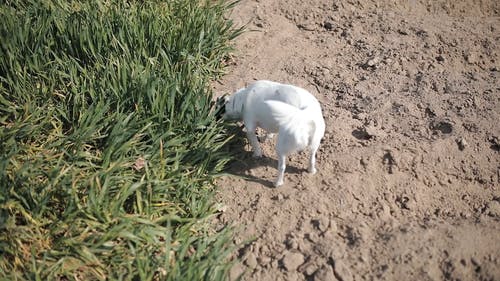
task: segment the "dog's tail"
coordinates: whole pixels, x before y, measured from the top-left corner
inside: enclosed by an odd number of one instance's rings
[[[264,102],[265,103],[274,119],[277,121],[280,127],[295,135],[307,138],[303,140],[305,145],[307,146],[311,144],[313,136],[315,135],[316,127],[312,114],[316,114],[309,108],[301,109],[286,103],[279,101],[273,100],[269,100]]]

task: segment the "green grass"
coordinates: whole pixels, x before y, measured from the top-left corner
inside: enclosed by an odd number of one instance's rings
[[[0,280],[224,280],[227,270],[231,230],[213,231],[209,222],[214,213],[213,206],[214,180],[231,157],[222,148],[229,138],[222,124],[214,119],[209,82],[222,74],[225,59],[230,51],[230,41],[242,32],[223,16],[235,4],[224,1],[197,0],[143,1],[119,1],[13,0],[0,3]]]

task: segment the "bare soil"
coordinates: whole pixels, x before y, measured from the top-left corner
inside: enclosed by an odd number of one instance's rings
[[[213,86],[218,94],[231,93],[255,80],[265,79],[294,84],[307,89],[315,95],[322,105],[327,131],[317,156],[317,175],[307,174],[307,154],[292,155],[288,161],[284,187],[272,188],[277,172],[273,140],[263,143],[263,159],[253,159],[248,144],[241,143],[239,160],[230,164],[227,177],[221,178],[218,198],[223,205],[216,223],[220,225],[234,225],[238,231],[234,242],[239,246],[234,256],[239,260],[231,270],[231,280],[242,274],[245,280],[500,280],[500,0],[410,0],[406,1],[266,0],[242,0],[229,16],[238,24],[247,24],[247,31],[236,42],[237,51],[226,76]]]

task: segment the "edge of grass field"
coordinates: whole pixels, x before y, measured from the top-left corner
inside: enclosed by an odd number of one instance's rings
[[[209,83],[221,75],[231,48],[231,41],[243,31],[224,16],[237,2],[199,0],[143,1],[68,1],[58,0],[32,1],[12,0],[0,4],[0,167],[0,279],[15,280],[224,280],[230,267],[231,229],[214,230],[210,222],[216,211],[213,206],[215,180],[231,157],[225,146],[231,137],[224,124],[215,118]]]

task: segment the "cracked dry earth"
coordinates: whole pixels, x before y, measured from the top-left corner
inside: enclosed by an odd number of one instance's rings
[[[321,102],[327,127],[317,158],[318,173],[312,176],[306,172],[307,154],[289,156],[284,187],[273,188],[277,164],[273,140],[263,144],[264,158],[253,160],[247,143],[235,147],[239,158],[228,166],[229,175],[218,180],[220,191],[217,199],[224,205],[216,221],[217,226],[234,225],[237,230],[234,243],[238,246],[234,256],[238,261],[230,271],[230,279],[261,280],[500,280],[500,2],[495,0],[410,0],[406,1],[242,0],[229,16],[239,25],[247,24],[247,31],[236,40],[237,51],[225,77],[213,86],[217,94],[231,93],[255,80],[265,79],[294,84],[310,90]]]

